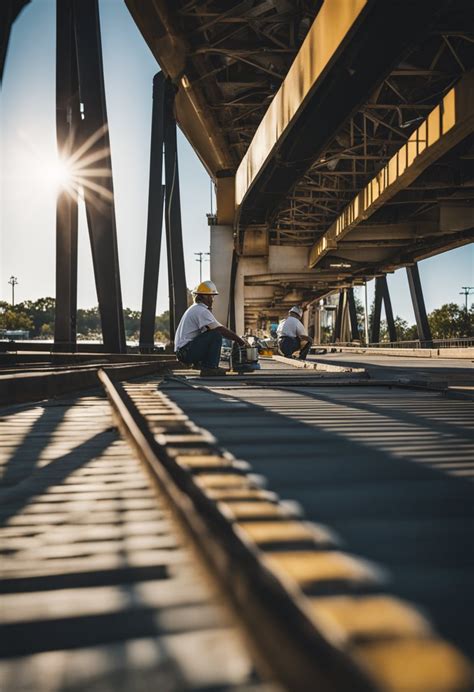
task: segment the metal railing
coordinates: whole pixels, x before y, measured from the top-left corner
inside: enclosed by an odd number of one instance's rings
[[[361,342],[354,341],[350,342],[337,342],[314,344],[313,348],[340,347],[367,348],[389,348],[398,349],[402,348],[411,349],[420,349],[427,348],[431,349],[448,348],[463,348],[474,347],[474,337],[464,337],[462,338],[438,339],[434,339],[430,341],[416,340],[388,342],[380,342],[365,344]]]

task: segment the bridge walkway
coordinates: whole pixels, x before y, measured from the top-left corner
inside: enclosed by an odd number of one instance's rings
[[[465,394],[474,394],[474,358],[428,358],[385,354],[352,353],[347,349],[342,352],[330,353],[309,356],[309,362],[326,364],[332,366],[358,368],[364,368],[369,376],[374,379],[385,379],[409,381],[415,381],[420,384],[441,386],[453,390],[464,390]]]
[[[434,622],[440,633],[470,656],[474,656],[472,625],[474,614],[474,555],[472,550],[474,530],[474,402],[446,398],[442,393],[375,384],[355,373],[345,375],[345,383],[341,383],[342,374],[315,374],[280,363],[264,362],[261,372],[249,376],[203,381],[189,373],[184,381],[169,381],[161,387],[196,422],[213,433],[224,447],[250,463],[253,471],[266,477],[269,487],[283,498],[297,503],[306,519],[329,526],[335,531],[345,550],[378,563],[385,571],[387,591],[417,604]],[[337,363],[348,358],[343,353]]]
[[[195,558],[172,522],[169,509],[151,485],[136,456],[114,427],[109,403],[102,392],[95,390],[83,395],[0,409],[0,549],[2,557],[0,571],[0,690],[7,692],[76,692],[82,690],[108,692],[142,692],[146,690],[197,690],[256,691],[260,686],[240,638],[212,588],[196,565]]]
[[[308,680],[317,679],[320,690],[402,690],[442,692],[471,689],[467,669],[450,644],[471,660],[474,656],[471,628],[473,616],[474,402],[446,397],[443,391],[405,387],[386,376],[375,379],[360,369],[319,372],[294,368],[291,364],[262,359],[262,369],[254,374],[205,379],[183,369],[152,374],[145,363],[141,379],[115,387],[100,375],[115,412],[99,390],[0,409],[0,431],[2,588],[0,686],[10,692],[69,692],[85,689],[141,691],[152,686],[172,690],[262,692],[276,689],[255,674],[256,649],[242,647],[242,631],[254,631],[262,653],[288,681],[286,689],[308,691]],[[186,492],[184,511],[192,528],[197,507],[217,522],[198,536],[222,582],[209,585],[170,509],[168,498],[153,487],[138,460],[138,447],[123,427],[128,415],[132,422],[141,416],[143,433],[165,469],[174,468]],[[131,408],[121,414],[110,391],[116,391]]]

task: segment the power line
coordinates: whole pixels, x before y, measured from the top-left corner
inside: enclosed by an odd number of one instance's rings
[[[8,283],[11,285],[12,289],[12,299],[11,303],[13,307],[14,305],[14,293],[15,287],[18,283],[18,278],[12,275],[9,280]]]
[[[460,293],[460,295],[464,295],[465,297],[465,308],[467,314],[469,310],[468,305],[468,298],[471,292],[474,292],[474,287],[470,286],[463,286],[462,289],[463,289]]]
[[[194,254],[198,256],[199,257],[195,260],[199,263],[200,269],[199,268],[200,274],[200,284],[202,281],[202,265],[203,261],[210,261],[207,259],[203,259],[203,256],[208,256],[211,254],[208,252],[195,252]]]

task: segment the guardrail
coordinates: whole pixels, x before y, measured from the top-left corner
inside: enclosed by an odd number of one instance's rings
[[[354,341],[350,342],[335,342],[318,344],[314,344],[313,348],[349,347],[360,348],[392,348],[397,349],[404,348],[408,349],[459,348],[467,348],[474,347],[474,337],[465,337],[463,338],[455,338],[442,340],[438,339],[434,339],[430,341],[415,340],[407,341],[383,342],[378,342],[366,344]]]

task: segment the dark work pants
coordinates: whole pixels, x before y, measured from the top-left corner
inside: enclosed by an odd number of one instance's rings
[[[310,341],[305,342],[303,348],[299,348],[301,343],[299,337],[292,337],[284,336],[279,338],[278,342],[278,346],[279,350],[282,355],[287,357],[291,357],[294,352],[300,351],[299,360],[305,360],[309,352],[312,342]]]
[[[180,361],[187,364],[197,364],[201,367],[206,368],[215,368],[219,366],[222,342],[222,335],[216,330],[209,330],[200,334],[177,351],[177,356]]]

